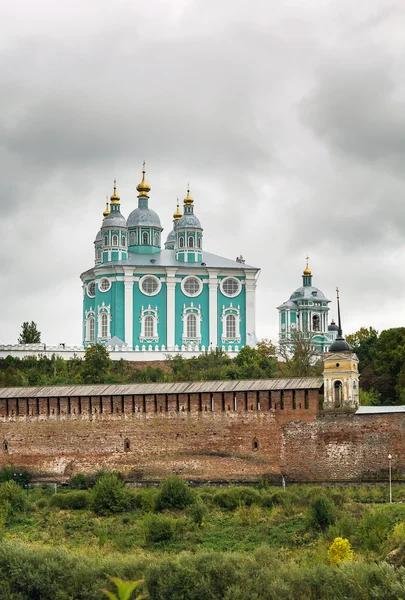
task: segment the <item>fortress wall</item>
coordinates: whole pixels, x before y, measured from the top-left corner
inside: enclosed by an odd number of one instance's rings
[[[63,477],[79,471],[91,472],[100,469],[135,470],[146,478],[162,477],[180,469],[187,478],[215,480],[224,479],[253,479],[269,473],[279,473],[283,426],[293,420],[311,423],[316,418],[319,400],[319,390],[306,391],[307,403],[299,402],[300,392],[287,391],[283,393],[265,390],[258,392],[223,392],[209,393],[132,395],[4,399],[0,399],[0,465],[26,466],[41,472]]]
[[[79,471],[89,472],[101,469],[135,471],[141,478],[161,478],[175,471],[189,479],[214,480],[251,480],[266,475],[285,476],[288,481],[344,480],[380,477],[387,477],[388,453],[392,454],[393,471],[405,475],[405,413],[358,415],[339,413],[332,414],[318,411],[318,390],[274,391],[264,390],[259,392],[131,395],[4,399],[0,400],[0,465],[26,466],[41,472],[62,478]]]

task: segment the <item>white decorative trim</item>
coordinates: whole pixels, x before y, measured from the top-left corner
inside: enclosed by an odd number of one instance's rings
[[[216,348],[218,341],[217,323],[218,315],[218,277],[219,269],[208,269],[209,279],[208,278],[209,294],[209,344],[210,348]]]
[[[139,288],[142,294],[146,295],[151,297],[157,295],[160,291],[162,286],[161,281],[159,278],[154,275],[149,274],[142,276],[139,280]],[[152,278],[157,282],[158,286],[156,290],[152,293],[148,293],[142,289],[143,282],[148,278]]]
[[[85,311],[85,341],[88,342],[94,342],[95,340],[95,312],[91,306],[90,309]],[[94,324],[93,333],[93,338],[91,337],[90,332],[90,322],[92,318]]]
[[[220,288],[223,295],[229,298],[233,298],[239,295],[241,291],[242,287],[240,280],[234,277],[225,277],[221,280],[220,284]],[[238,286],[237,291],[236,293],[232,294],[226,293],[224,290],[224,282],[229,281],[227,280],[231,280],[236,282]]]
[[[221,343],[223,344],[227,343],[236,344],[240,343],[241,339],[240,332],[240,322],[241,318],[240,313],[240,306],[234,307],[231,302],[228,307],[223,306],[222,309],[221,321],[222,323],[222,332]],[[232,314],[235,318],[235,337],[228,337],[226,334],[227,319]]]
[[[181,289],[184,294],[188,297],[196,297],[200,295],[203,289],[203,284],[202,280],[198,277],[194,275],[188,275],[182,279],[181,282]],[[186,282],[190,280],[191,279],[197,280],[199,284],[199,288],[197,292],[198,293],[192,294],[186,291],[185,286]]]
[[[201,305],[195,306],[191,302],[190,306],[183,305],[182,317],[183,325],[183,331],[182,340],[183,344],[195,344],[201,342],[201,323],[202,319],[201,314]],[[191,315],[196,316],[196,336],[188,336],[188,320]]]
[[[110,325],[112,318],[110,311],[111,307],[109,304],[107,307],[103,301],[102,305],[98,307],[98,332],[97,339],[107,339],[111,338]],[[102,333],[102,323],[104,314],[107,316],[107,335],[103,336]]]
[[[98,281],[98,288],[100,292],[104,293],[110,290],[112,284],[110,279],[105,277],[104,277]],[[105,281],[107,281],[109,285],[109,287],[105,289],[102,288],[102,283]]]
[[[134,283],[132,274],[131,270],[124,269],[125,274],[123,280],[124,278],[124,330],[125,342],[132,350],[133,344],[133,289]]]
[[[158,328],[157,326],[159,322],[158,311],[157,305],[153,310],[150,303],[147,308],[141,307],[141,315],[139,320],[141,324],[141,332],[139,338],[141,342],[150,343],[148,344],[159,342],[158,332]],[[146,336],[145,325],[146,317],[152,317],[153,321],[153,336]]]

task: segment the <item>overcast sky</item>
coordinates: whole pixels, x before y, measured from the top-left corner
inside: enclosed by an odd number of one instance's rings
[[[0,343],[16,343],[23,320],[36,321],[46,343],[81,343],[82,292],[79,274],[93,265],[93,244],[115,176],[125,217],[137,206],[136,187],[145,158],[150,186],[150,205],[161,217],[164,239],[170,230],[177,196],[184,198],[188,180],[195,200],[195,212],[204,227],[204,249],[233,259],[242,253],[248,263],[262,268],[257,290],[257,336],[276,338],[279,329],[277,307],[300,285],[307,252],[315,283],[333,302],[330,315],[335,316],[335,287],[340,286],[344,332],[348,333],[367,325],[380,329],[405,325],[405,2],[384,0],[199,0],[69,0],[17,0],[0,5],[0,147],[1,181],[0,256],[1,282]]]

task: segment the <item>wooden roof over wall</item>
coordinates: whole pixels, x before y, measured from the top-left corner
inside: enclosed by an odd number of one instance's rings
[[[272,379],[204,381],[161,383],[111,384],[59,386],[27,387],[0,388],[0,398],[27,398],[32,397],[36,398],[51,397],[106,396],[129,395],[181,394],[228,392],[260,391],[271,390],[275,391],[290,390],[320,389],[323,385],[323,377],[315,377],[313,378],[292,378]]]

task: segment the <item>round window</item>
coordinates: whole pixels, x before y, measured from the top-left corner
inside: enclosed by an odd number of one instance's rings
[[[111,283],[109,279],[105,278],[101,279],[98,285],[100,291],[104,292],[108,291],[111,287]]]
[[[188,276],[183,279],[181,283],[181,288],[184,294],[190,297],[194,297],[199,295],[202,290],[202,282],[199,278],[192,276]]]
[[[229,277],[222,280],[221,285],[221,290],[224,295],[228,297],[235,297],[240,293],[241,289],[241,283],[237,278]]]
[[[152,296],[156,295],[160,291],[161,287],[161,282],[157,277],[148,275],[150,276],[145,276],[140,279],[140,289],[145,295]]]
[[[94,298],[95,296],[95,282],[93,281],[94,282],[90,282],[87,287],[87,294],[90,298]]]

